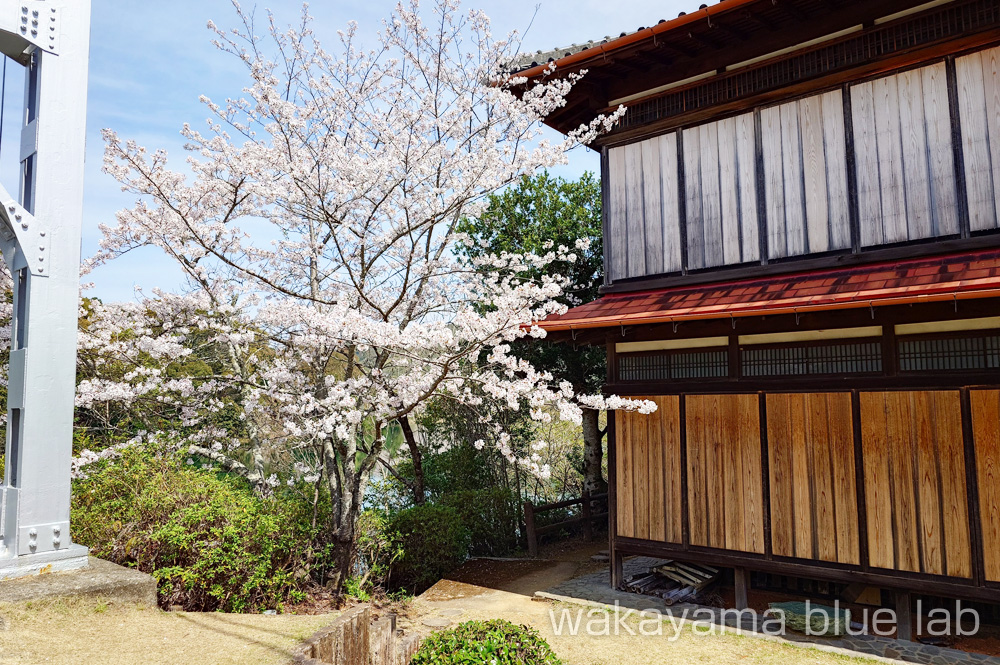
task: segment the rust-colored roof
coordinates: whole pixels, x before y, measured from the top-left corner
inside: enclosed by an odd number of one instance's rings
[[[560,316],[552,316],[538,324],[544,329],[554,331],[692,320],[782,314],[1000,296],[1000,249],[838,269],[817,271],[731,282],[605,295],[595,301],[572,309]]]

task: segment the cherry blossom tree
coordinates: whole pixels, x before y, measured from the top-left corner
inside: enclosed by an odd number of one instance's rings
[[[609,129],[623,111],[596,119],[557,143],[542,138],[539,120],[562,105],[577,76],[550,77],[538,84],[507,76],[516,51],[515,37],[495,38],[481,12],[462,13],[454,0],[438,0],[427,13],[414,4],[398,5],[371,48],[361,46],[355,24],[341,32],[334,52],[319,45],[306,10],[296,28],[279,29],[271,15],[263,32],[236,2],[239,29],[225,31],[210,23],[218,48],[244,64],[249,80],[242,97],[219,102],[203,98],[211,116],[205,132],[186,125],[187,169],[175,171],[163,150],[152,152],[107,130],[104,169],[138,200],[107,227],[94,267],[139,247],[157,247],[184,271],[188,287],[183,294],[157,293],[133,305],[100,305],[93,315],[104,323],[85,333],[83,345],[104,369],[80,384],[79,405],[91,409],[114,400],[169,405],[181,418],[181,428],[146,435],[181,440],[189,450],[242,474],[262,489],[297,476],[326,486],[334,502],[333,534],[344,550],[333,583],[339,587],[348,571],[356,519],[363,504],[366,479],[384,457],[386,431],[431,399],[449,399],[474,408],[486,398],[528,411],[536,419],[580,421],[581,407],[653,409],[652,403],[574,395],[570,385],[510,353],[513,340],[545,336],[535,322],[566,307],[556,302],[568,280],[538,270],[552,261],[573,261],[578,247],[551,247],[543,254],[485,254],[471,265],[455,258],[466,237],[456,229],[460,221],[481,214],[487,195],[538,169],[564,163],[567,151]],[[172,362],[201,348],[212,352],[201,375],[174,377],[157,369],[153,358]],[[548,473],[539,455],[516,459],[499,424],[485,441],[534,474]],[[211,423],[227,398],[240,405],[242,422],[238,433]]]

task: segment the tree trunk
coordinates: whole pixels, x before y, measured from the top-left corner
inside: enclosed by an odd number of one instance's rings
[[[602,471],[603,453],[602,440],[603,436],[599,427],[599,411],[585,408],[582,414],[582,425],[584,445],[584,479],[583,490],[591,494],[607,492],[607,483],[603,477]]]
[[[404,439],[408,447],[413,467],[413,479],[410,485],[413,496],[414,504],[420,505],[426,502],[424,471],[422,465],[422,455],[409,422],[408,416],[405,415],[398,419]]]

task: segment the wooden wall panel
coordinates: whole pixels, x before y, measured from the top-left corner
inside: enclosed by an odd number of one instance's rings
[[[678,197],[677,134],[672,133],[609,150],[609,250],[608,273],[612,281],[632,277],[676,272],[681,269],[680,225]]]
[[[857,503],[851,395],[847,393],[820,393],[816,394],[768,394],[766,398],[772,552],[777,555],[853,564],[860,564],[858,508]]]
[[[679,398],[675,396],[636,397],[657,402],[658,410],[650,415],[620,411],[616,412],[617,534],[622,536],[674,543],[682,543],[681,460]]]
[[[870,246],[959,233],[959,225],[945,63],[939,63],[851,86],[851,94],[862,246]]]
[[[759,260],[758,220],[756,190],[755,145],[754,115],[749,113],[687,129],[683,132],[688,268],[695,269]]]
[[[689,528],[690,544],[695,545],[758,553],[764,553],[764,512],[758,395],[695,395],[685,397]]]
[[[604,240],[607,254],[606,264],[608,277],[612,281],[627,277],[628,266],[627,257],[627,242],[628,228],[626,184],[625,151],[619,148],[610,150],[608,154],[608,193],[609,197],[608,208],[608,237]]]
[[[971,559],[961,407],[959,391],[936,391],[861,393],[860,399],[869,563],[875,567],[971,578]]]
[[[985,574],[987,580],[1000,582],[1000,390],[972,390],[970,394],[973,436],[975,451],[980,521],[983,545]]]
[[[851,243],[849,201],[847,193],[847,170],[846,137],[842,90],[833,91],[761,110],[761,128],[764,165],[769,257],[776,258],[848,248]]]
[[[967,187],[970,227],[973,231],[1000,228],[1000,46],[957,58],[955,62],[961,127],[962,131],[964,166]]]

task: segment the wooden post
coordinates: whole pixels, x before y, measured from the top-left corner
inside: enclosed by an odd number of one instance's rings
[[[538,544],[534,516],[534,507],[531,501],[525,501],[524,506],[524,515],[527,543],[529,555],[534,558],[538,556]]]
[[[749,578],[746,568],[738,567],[734,569],[735,609],[740,610],[747,609],[749,605],[748,600]]]
[[[613,543],[610,552],[610,569],[611,585],[613,589],[623,589],[624,580],[623,577],[623,557],[621,553],[613,548]]]
[[[897,640],[913,641],[912,630],[911,599],[910,592],[898,591],[894,593],[896,619],[897,623],[896,638]]]
[[[584,522],[584,532],[585,538],[589,541],[593,540],[593,527],[592,514],[591,497],[589,492],[583,492],[582,514]]]

